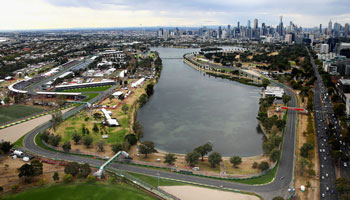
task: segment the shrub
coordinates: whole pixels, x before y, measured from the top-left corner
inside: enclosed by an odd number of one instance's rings
[[[72,182],[72,178],[73,178],[71,174],[66,174],[63,179],[64,183],[68,183]]]
[[[96,177],[92,175],[88,175],[86,179],[86,180],[88,183],[92,183],[96,181]]]
[[[257,167],[258,169],[258,163],[256,162],[254,162],[252,166],[252,168],[256,169]]]

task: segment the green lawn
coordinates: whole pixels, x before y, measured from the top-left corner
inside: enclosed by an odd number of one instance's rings
[[[63,90],[63,92],[97,92],[104,91],[112,87],[113,86],[109,85],[107,86],[101,86],[93,87],[79,88],[75,89]]]
[[[1,107],[0,110],[0,124],[1,124],[13,121],[17,119],[19,119],[38,113],[42,112],[44,109],[39,108],[30,106],[20,105],[13,105],[11,106],[5,107]]]
[[[98,93],[89,93],[85,94],[82,94],[89,97],[85,100],[83,101],[86,102],[87,102],[92,99],[96,97],[97,95],[98,97]]]
[[[141,174],[129,172],[127,173],[151,185],[155,187],[157,187],[158,185],[158,178],[156,177],[149,176]],[[169,186],[182,185],[187,185],[184,183],[182,183],[168,180],[159,178],[159,186]]]
[[[13,195],[7,196],[2,199],[7,200],[27,200],[31,199],[40,200],[46,200],[48,199],[53,200],[105,200],[109,199],[128,200],[136,200],[140,199],[147,200],[152,200],[156,198],[150,196],[144,192],[125,184],[114,184],[112,185],[98,184],[78,183],[76,184],[72,184],[66,185],[60,184],[52,186],[33,189],[26,191]]]

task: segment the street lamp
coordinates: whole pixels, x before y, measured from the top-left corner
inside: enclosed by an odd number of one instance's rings
[[[156,188],[159,188],[159,178],[160,174],[159,173],[155,174],[157,175],[158,181],[158,187]]]

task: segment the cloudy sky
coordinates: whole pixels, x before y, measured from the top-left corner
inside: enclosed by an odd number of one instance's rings
[[[344,0],[236,0],[129,0],[0,0],[0,30],[37,29],[76,28],[99,27],[129,27],[152,26],[192,26],[215,25],[225,25],[230,24],[236,26],[238,20],[242,25],[246,25],[248,20],[253,22],[254,18],[259,19],[259,27],[262,22],[275,26],[279,21],[279,16],[283,15],[283,20],[285,24],[291,21],[303,27],[313,27],[318,26],[321,22],[325,28],[331,18],[333,22],[338,22],[342,24],[350,22],[350,0]]]

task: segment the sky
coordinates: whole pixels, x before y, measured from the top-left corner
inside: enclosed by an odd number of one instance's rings
[[[255,18],[259,19],[259,27],[263,21],[268,25],[276,26],[279,22],[279,16],[283,16],[283,22],[287,25],[291,21],[300,26],[310,28],[318,26],[323,23],[323,27],[327,27],[329,20],[343,24],[350,23],[350,0],[344,0],[236,0],[125,0],[0,0],[0,30],[52,29],[79,28],[120,27],[173,26],[194,26],[225,25],[230,24],[236,27],[238,20],[244,27],[249,19],[252,25]]]

